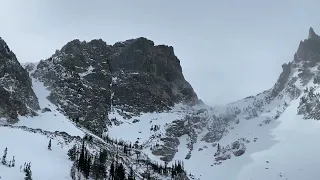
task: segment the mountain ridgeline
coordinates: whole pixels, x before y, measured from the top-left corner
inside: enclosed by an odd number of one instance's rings
[[[201,161],[208,160],[210,168],[220,164],[232,158],[246,155],[248,148],[259,147],[266,145],[257,141],[266,137],[256,133],[256,138],[247,131],[268,133],[264,127],[274,123],[284,113],[291,103],[296,101],[300,102],[298,107],[294,109],[298,115],[302,115],[306,119],[320,119],[320,37],[310,27],[308,38],[300,42],[297,52],[293,55],[293,61],[282,65],[283,70],[274,86],[269,89],[254,96],[248,97],[222,107],[210,107],[204,104],[198,98],[192,87],[184,78],[179,59],[175,56],[173,47],[164,45],[155,45],[152,41],[142,37],[109,45],[101,39],[96,39],[89,42],[77,40],[70,41],[48,59],[35,63],[27,63],[22,67],[14,54],[2,39],[0,39],[0,125],[7,121],[12,124],[5,127],[11,127],[23,116],[40,116],[48,112],[56,115],[58,111],[73,126],[94,134],[92,144],[96,144],[99,150],[107,147],[109,154],[118,154],[119,147],[112,143],[120,144],[136,153],[137,157],[120,153],[124,164],[131,167],[136,159],[139,165],[142,161],[138,158],[142,152],[145,162],[149,163],[151,155],[158,162],[167,164],[176,160],[186,160],[186,167],[194,167],[193,165],[199,163],[202,151],[206,151]],[[33,85],[40,82],[49,90],[46,103],[41,105]],[[58,134],[70,137],[67,132],[52,132],[48,133]],[[211,169],[201,174],[211,178]],[[79,145],[81,138],[72,137]],[[110,164],[115,159],[107,159]],[[15,127],[25,129],[27,127]]]

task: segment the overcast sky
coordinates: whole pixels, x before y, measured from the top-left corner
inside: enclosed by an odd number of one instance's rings
[[[300,41],[308,37],[308,27],[312,26],[316,32],[320,32],[320,0],[271,0],[267,1],[247,0],[226,0],[222,1],[210,0],[205,1],[171,0],[109,0],[0,0],[0,35],[8,44],[17,56],[20,62],[36,61],[50,57],[54,52],[72,39],[89,40],[96,38],[101,38],[109,44],[124,40],[143,36],[152,40],[157,44],[163,44],[172,45],[181,63],[185,77],[191,83],[199,97],[211,105],[228,103],[250,95],[256,94],[273,86],[282,70],[281,64],[291,61]]]

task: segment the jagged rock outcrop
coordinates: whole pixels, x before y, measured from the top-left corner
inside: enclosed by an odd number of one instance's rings
[[[298,114],[302,115],[307,119],[315,119],[320,120],[320,114],[318,113],[320,109],[319,97],[320,97],[319,93],[315,91],[319,83],[320,71],[320,37],[314,32],[312,28],[310,28],[309,33],[309,38],[300,43],[298,51],[296,55],[295,62],[300,64],[299,72],[299,76],[305,85],[312,80],[314,85],[309,88],[306,87],[304,90],[304,94],[300,100],[300,104],[298,110]]]
[[[32,75],[43,82],[48,86],[51,91],[49,100],[60,107],[62,111],[72,119],[78,122],[97,134],[101,134],[109,121],[107,116],[110,111],[115,110],[126,117],[144,112],[159,112],[170,109],[175,104],[181,102],[192,105],[198,103],[198,99],[190,84],[184,79],[179,59],[175,56],[172,46],[156,45],[150,40],[143,37],[116,43],[113,45],[108,45],[100,39],[88,42],[76,40],[71,41],[59,50],[50,58],[39,62]]]
[[[309,40],[313,40],[320,41],[320,36],[315,33],[312,27],[310,27],[309,30],[309,34],[308,38]]]
[[[11,122],[17,121],[19,115],[25,116],[32,115],[36,115],[35,111],[40,109],[38,101],[36,96],[32,88],[32,82],[27,71],[21,66],[17,59],[15,55],[9,48],[4,40],[0,37],[0,100],[0,116],[5,118]]]

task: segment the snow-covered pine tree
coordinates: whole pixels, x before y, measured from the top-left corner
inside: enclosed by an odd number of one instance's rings
[[[76,160],[77,152],[77,146],[74,144],[72,148],[68,150],[68,153],[67,153],[69,157],[69,158],[71,161],[75,161]]]
[[[51,148],[51,139],[49,141],[48,148],[49,150],[53,150]]]
[[[92,177],[95,179],[100,179],[99,168],[99,164],[98,153],[96,153],[93,161],[92,168]]]
[[[15,167],[15,157],[14,155],[12,161],[11,166],[14,167]]]
[[[92,173],[94,178],[97,179],[105,179],[107,177],[106,168],[106,164],[107,156],[107,152],[104,148],[103,150],[96,154],[94,160],[93,164],[91,170],[92,168]]]
[[[115,177],[115,173],[114,162],[112,162],[110,166],[110,170],[109,175],[111,178],[111,180],[114,180],[115,179],[114,175]]]
[[[126,178],[125,174],[125,170],[123,164],[120,162],[116,168],[115,171],[114,179],[117,180],[125,180]]]
[[[87,179],[88,179],[91,171],[91,168],[92,162],[90,153],[87,151],[85,157],[86,160],[85,161],[84,174]]]
[[[6,157],[7,155],[7,149],[8,151],[7,146],[4,151],[4,154],[2,158],[2,163],[3,165],[7,165]]]
[[[76,166],[76,162],[73,162],[73,163],[72,167],[70,171],[70,175],[72,179],[72,180],[76,180],[76,173],[77,169]]]
[[[122,146],[124,147],[123,150],[123,152],[127,155],[128,154],[127,150],[127,146],[126,145]]]
[[[80,154],[78,161],[78,170],[83,171],[84,170],[85,162],[85,148],[84,139],[83,142]]]
[[[130,169],[130,173],[128,177],[128,180],[134,180],[134,174],[132,166]]]
[[[31,163],[25,163],[24,169],[25,175],[25,180],[32,180],[32,174],[31,167]]]

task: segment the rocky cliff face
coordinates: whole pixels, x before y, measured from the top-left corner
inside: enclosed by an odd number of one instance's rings
[[[298,76],[303,80],[305,85],[308,84],[312,84],[308,87],[304,88],[303,95],[300,100],[300,105],[298,109],[298,113],[304,115],[304,118],[309,119],[315,119],[320,120],[320,114],[319,112],[320,108],[320,104],[319,100],[320,96],[319,92],[320,76],[320,37],[314,32],[312,28],[310,28],[309,33],[309,38],[300,43],[298,51],[295,56],[294,62],[299,72]]]
[[[19,115],[25,116],[32,115],[36,115],[35,111],[39,109],[38,101],[32,88],[32,83],[28,73],[20,64],[17,59],[15,55],[9,48],[3,39],[0,38],[0,92],[0,116],[5,118],[10,121],[13,122],[17,121]]]
[[[40,61],[34,69],[29,65],[26,69],[33,71],[32,76],[44,82],[51,91],[49,99],[54,103],[59,106],[61,110],[72,119],[78,122],[97,134],[101,134],[106,129],[106,124],[110,122],[107,115],[112,111],[117,111],[127,118],[145,112],[160,112],[171,109],[175,103],[183,103],[191,105],[198,103],[198,99],[190,84],[184,79],[179,59],[175,55],[172,47],[161,45],[155,45],[152,41],[145,38],[137,38],[109,45],[100,39],[87,42],[76,40],[71,41],[59,50],[49,59]]]

